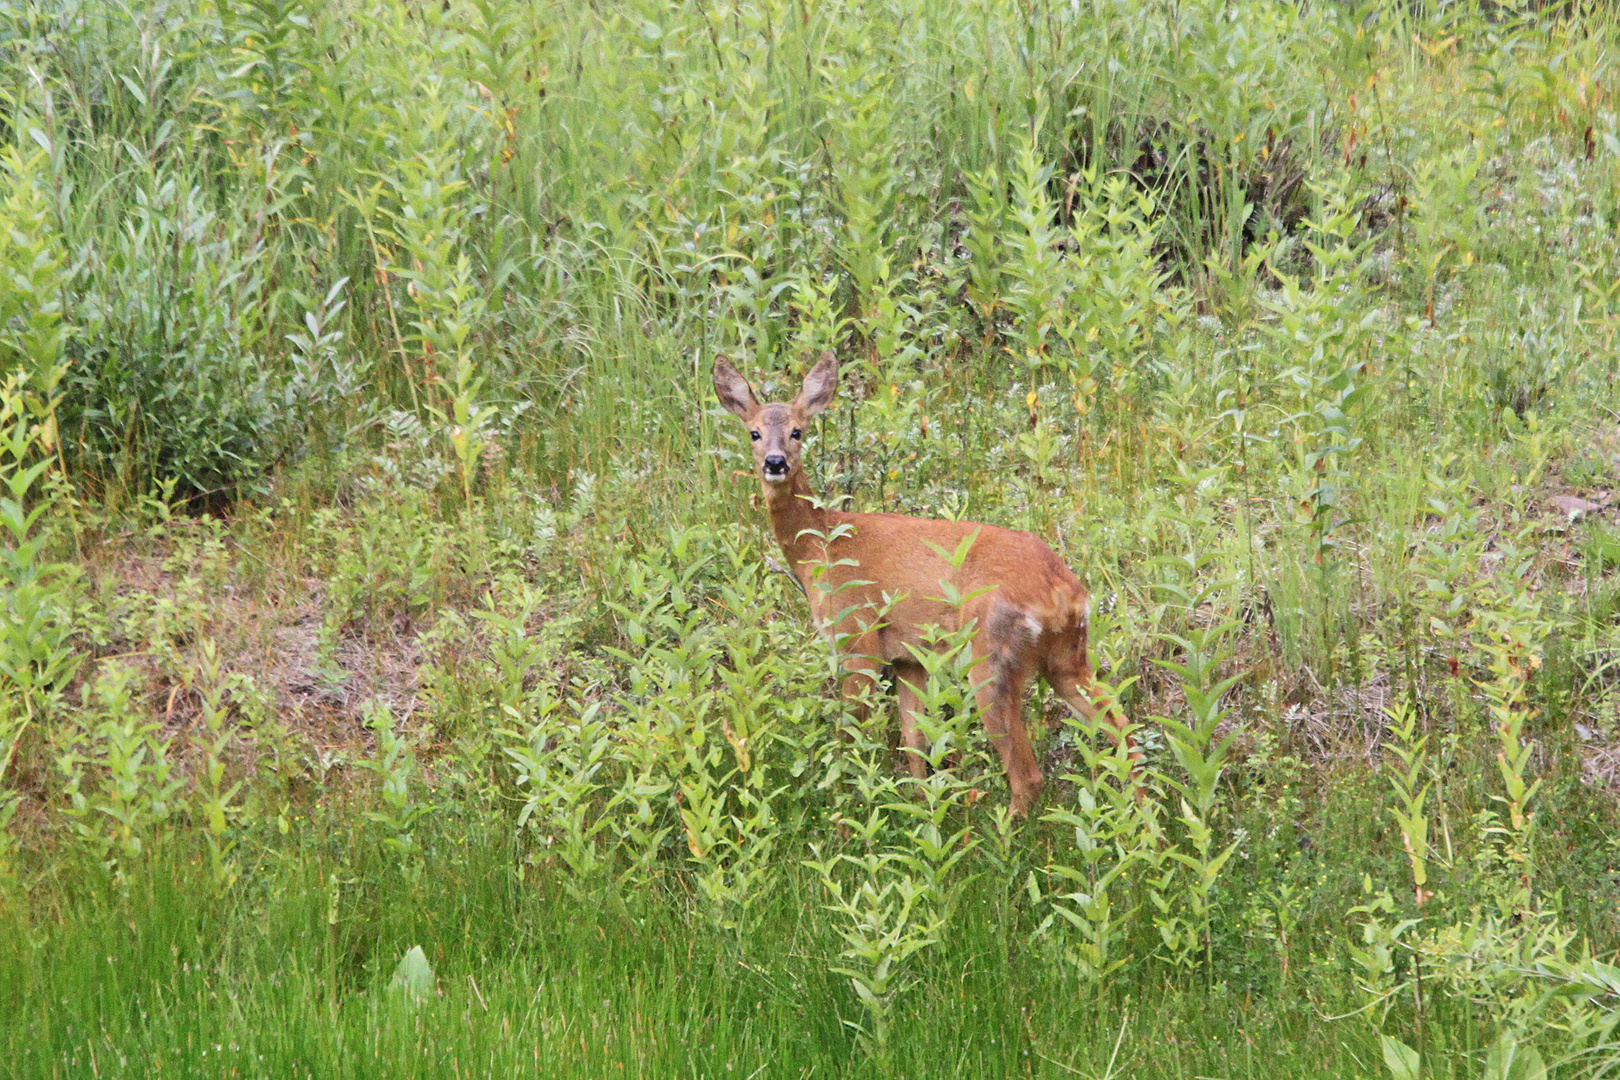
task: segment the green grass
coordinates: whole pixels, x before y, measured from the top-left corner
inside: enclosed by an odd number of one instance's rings
[[[3,948],[8,1072],[17,1077],[106,1073],[278,1076],[485,1075],[511,1071],[563,1076],[722,1075],[919,1075],[962,1074],[1190,1076],[1364,1075],[1354,1062],[1378,1051],[1364,1027],[1323,1025],[1301,993],[1267,1002],[1227,986],[1081,985],[1031,956],[1026,934],[987,882],[965,900],[943,950],[917,971],[897,1016],[891,1063],[880,1071],[844,1022],[860,1019],[860,1005],[822,961],[836,946],[813,882],[790,866],[761,930],[742,938],[695,929],[671,895],[629,917],[605,899],[586,905],[514,879],[506,837],[475,833],[434,854],[435,871],[404,878],[339,841],[322,846],[333,863],[296,850],[272,852],[257,887],[227,901],[211,900],[192,886],[200,865],[167,852],[121,888],[80,866],[74,887],[97,894],[39,920],[7,917]],[[412,944],[422,946],[437,975],[436,993],[418,1005],[388,988],[393,967]],[[344,867],[336,934],[326,933],[329,875],[344,857],[362,860]]]
[[[1615,1075],[1620,588],[1617,536],[1620,218],[1619,22],[1603,7],[1243,3],[602,3],[105,3],[33,0],[0,9],[0,1017],[0,1057],[16,1075],[470,1073],[717,1075],[1412,1076],[1402,1046],[1433,1076],[1520,1078]],[[741,436],[715,402],[709,372],[723,352],[774,398],[826,347],[842,358],[840,397],[807,437],[812,483],[855,509],[960,516],[1038,532],[1086,579],[1096,602],[1092,647],[1142,740],[1141,801],[1107,742],[1042,699],[1047,794],[1033,822],[1005,821],[1005,784],[946,655],[926,708],[936,756],[960,759],[919,786],[902,776],[885,710],[862,727],[836,699],[837,667],[780,574]],[[388,989],[410,947],[426,951],[440,992],[413,1006]]]

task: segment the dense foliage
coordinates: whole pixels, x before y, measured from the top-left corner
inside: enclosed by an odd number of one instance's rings
[[[1620,1071],[1615,787],[1620,783],[1620,353],[1620,125],[1613,90],[1620,23],[1606,6],[1452,3],[756,1],[719,5],[388,0],[108,3],[10,0],[0,11],[0,1055],[20,1077],[128,1071],[254,1074],[1163,1075],[1611,1076]],[[1048,793],[1031,822],[1010,820],[1003,778],[972,711],[970,656],[943,641],[924,700],[935,772],[907,778],[881,708],[863,725],[836,698],[838,670],[774,553],[743,438],[715,403],[708,372],[720,352],[783,397],[822,348],[843,358],[841,397],[808,439],[818,489],[855,507],[990,521],[1041,534],[1091,585],[1096,659],[1137,730],[1143,766],[1041,694]]]

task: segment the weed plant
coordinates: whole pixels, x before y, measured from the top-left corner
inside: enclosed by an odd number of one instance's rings
[[[607,3],[135,4],[18,0],[0,14],[0,1058],[16,1076],[154,1072],[262,1075],[556,1075],[1615,1076],[1620,994],[1615,792],[1620,784],[1620,420],[1614,401],[1620,270],[1619,22],[1603,5],[1182,3]],[[1132,724],[1141,760],[1040,694],[1045,800],[1017,822],[972,706],[972,657],[941,639],[920,692],[929,776],[909,777],[881,701],[863,723],[837,699],[838,664],[776,560],[744,446],[708,389],[717,352],[786,385],[825,347],[844,359],[847,398],[807,432],[813,488],[839,504],[1034,529],[1090,582],[1096,659]]]

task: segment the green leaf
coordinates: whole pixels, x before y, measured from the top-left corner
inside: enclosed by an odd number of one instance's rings
[[[397,966],[390,983],[390,991],[401,995],[413,1003],[418,1003],[433,994],[436,988],[436,980],[432,967],[420,946],[413,946],[404,956]]]
[[[1484,1080],[1546,1080],[1546,1067],[1538,1051],[1529,1044],[1521,1045],[1511,1032],[1503,1032],[1487,1055]]]
[[[1380,1034],[1384,1059],[1394,1080],[1418,1080],[1420,1072],[1420,1059],[1416,1050],[1389,1036]]]

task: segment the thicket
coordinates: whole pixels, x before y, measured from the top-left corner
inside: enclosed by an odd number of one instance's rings
[[[1619,1071],[1615,787],[1620,758],[1620,413],[1620,139],[1612,90],[1620,26],[1606,7],[1489,4],[740,2],[725,6],[466,2],[12,3],[0,7],[0,1053],[23,1075],[134,1067],[265,1074],[514,1068],[546,1057],[557,1074],[666,1071],[1176,1075],[1605,1076]],[[944,642],[925,700],[935,773],[906,778],[882,709],[863,727],[836,701],[837,670],[774,556],[747,457],[708,386],[717,352],[781,389],[824,347],[843,358],[842,402],[817,424],[807,452],[819,491],[857,507],[986,520],[1039,532],[1087,579],[1097,600],[1092,645],[1146,752],[1137,781],[1111,741],[1042,699],[1049,792],[1034,821],[1016,823],[971,707],[969,657]]]

